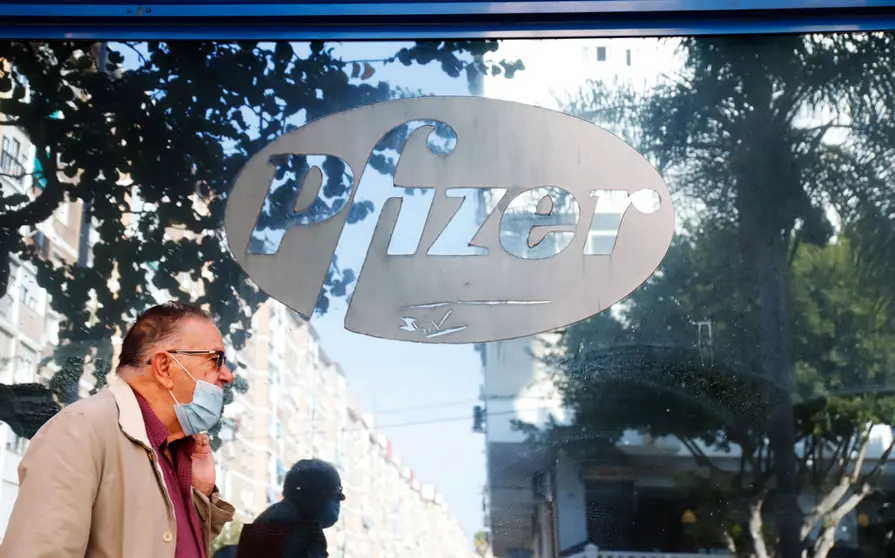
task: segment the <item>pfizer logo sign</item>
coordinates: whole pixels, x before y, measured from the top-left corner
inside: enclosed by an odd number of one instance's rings
[[[511,102],[472,97],[423,97],[364,106],[313,121],[275,140],[250,160],[238,177],[228,199],[225,228],[233,256],[262,290],[306,317],[313,313],[341,238],[368,206],[358,201],[358,186],[374,173],[385,146],[398,162],[388,180],[377,180],[381,201],[366,218],[376,220],[345,316],[346,329],[379,338],[435,343],[469,343],[511,339],[560,328],[601,312],[630,294],[651,276],[667,252],[674,232],[675,219],[669,191],[657,171],[638,152],[617,137],[584,120],[550,110]],[[409,238],[395,233],[405,219],[416,220],[420,230]],[[411,211],[407,189],[414,189],[416,201],[427,200],[427,212]]]

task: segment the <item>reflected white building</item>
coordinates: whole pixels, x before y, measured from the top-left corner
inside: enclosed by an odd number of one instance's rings
[[[481,94],[486,97],[524,103],[558,110],[570,100],[575,98],[590,81],[601,82],[608,86],[617,83],[636,89],[644,89],[653,85],[668,72],[681,66],[675,51],[677,39],[614,38],[610,39],[572,39],[510,40],[502,41],[495,57],[509,61],[522,60],[526,70],[518,72],[510,79],[488,76],[483,79]]]
[[[33,264],[11,256],[7,289],[0,299],[0,383],[7,384],[41,381],[46,382],[55,370],[51,358],[58,341],[60,317],[50,308],[49,294],[37,284],[37,272]],[[82,228],[81,203],[64,201],[51,218],[35,227],[22,231],[26,241],[37,249],[39,255],[59,265],[78,262]],[[16,126],[0,126],[0,189],[3,197],[15,194],[36,195],[42,186],[32,175],[35,170],[35,146]],[[4,530],[18,491],[17,468],[27,444],[26,440],[18,437],[4,423],[0,423],[0,536]],[[93,386],[85,379],[79,384],[80,391],[85,393]]]

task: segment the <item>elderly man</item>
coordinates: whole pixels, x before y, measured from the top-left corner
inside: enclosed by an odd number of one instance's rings
[[[233,380],[226,363],[222,336],[206,313],[188,305],[170,303],[147,310],[125,335],[116,372],[105,389],[62,410],[36,433],[19,467],[20,490],[0,550],[0,557],[19,558],[61,557],[182,558],[208,558],[210,542],[233,515],[233,507],[220,499],[215,484],[214,461],[205,431],[219,420],[223,406],[223,385]]]

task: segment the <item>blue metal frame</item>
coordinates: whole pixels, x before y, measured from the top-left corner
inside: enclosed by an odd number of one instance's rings
[[[891,8],[895,6],[894,0],[743,0],[731,2],[720,0],[559,0],[555,1],[515,0],[492,2],[471,0],[435,1],[396,0],[380,2],[374,0],[298,1],[289,2],[265,0],[250,2],[243,0],[195,0],[188,2],[163,0],[147,3],[132,3],[103,0],[88,3],[70,0],[26,2],[0,2],[0,16],[81,17],[97,18],[108,17],[349,17],[385,16],[398,17],[463,15],[472,17],[486,15],[516,16],[520,15],[551,16],[562,14],[616,14],[689,12],[704,13],[797,10],[825,10]]]
[[[45,39],[62,38],[135,39],[160,38],[381,40],[385,39],[652,36],[878,30],[895,29],[895,0],[580,0],[487,2],[483,1],[338,0],[326,2],[299,1],[193,0],[188,3],[166,0],[145,4],[133,4],[104,0],[87,3],[71,0],[0,2],[0,37]]]

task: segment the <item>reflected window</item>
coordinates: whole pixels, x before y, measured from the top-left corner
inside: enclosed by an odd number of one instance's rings
[[[9,137],[7,134],[2,137],[2,148],[0,148],[0,171],[8,178],[18,182],[23,181],[24,168],[19,159],[20,157],[21,144],[18,139]]]
[[[37,352],[23,344],[19,344],[17,349],[15,371],[15,376],[16,382],[24,383],[33,380],[36,371],[37,359]]]
[[[9,382],[9,376],[13,367],[13,348],[14,338],[4,330],[0,329],[0,382],[7,383]]]

